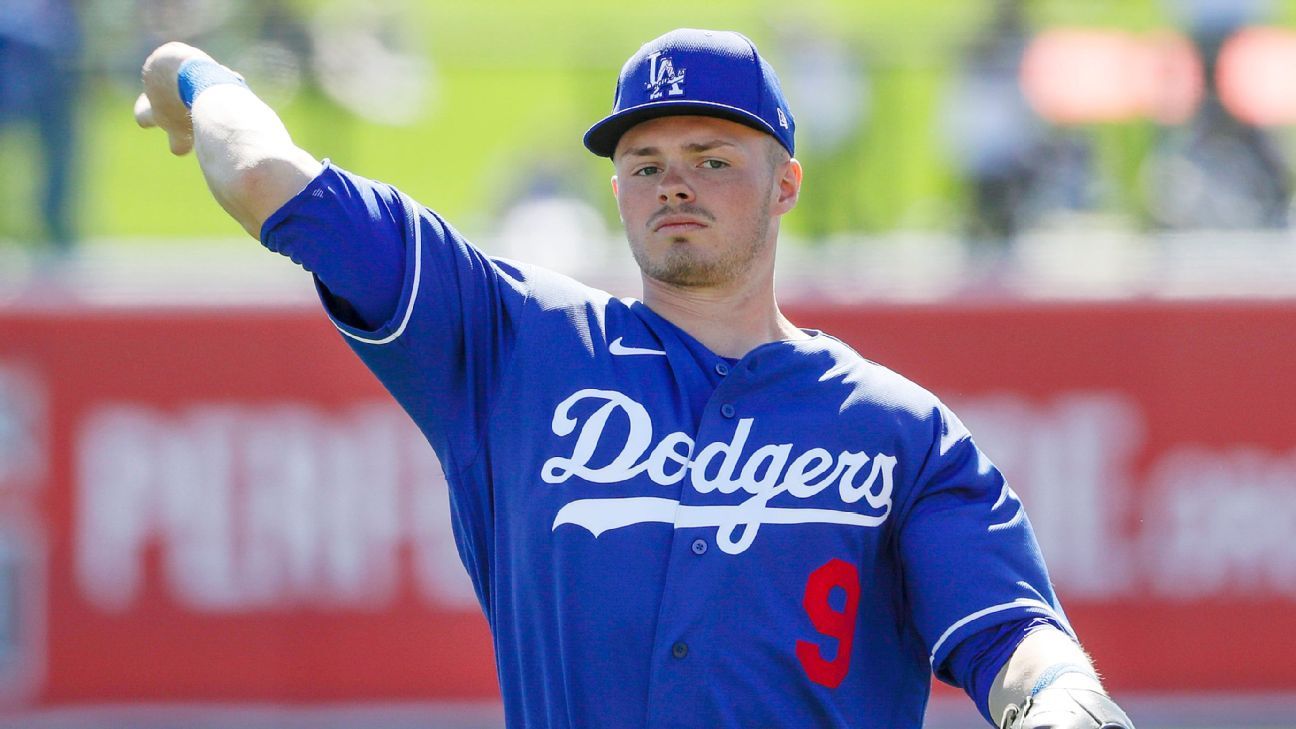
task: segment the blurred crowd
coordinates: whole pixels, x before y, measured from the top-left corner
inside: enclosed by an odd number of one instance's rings
[[[1296,32],[1278,29],[1271,0],[1161,0],[1172,24],[1154,34],[1104,28],[1036,27],[1029,0],[987,0],[989,20],[951,58],[931,143],[954,177],[941,225],[976,246],[1007,248],[1021,233],[1078,214],[1120,211],[1144,230],[1258,230],[1288,228],[1292,193],[1291,166],[1273,129],[1296,122],[1296,97],[1283,83],[1296,54]],[[79,117],[78,90],[88,77],[133,80],[140,60],[159,41],[178,38],[204,46],[257,82],[257,90],[273,104],[283,103],[304,86],[317,90],[344,112],[374,123],[400,125],[418,119],[435,75],[428,72],[436,50],[421,48],[397,10],[331,13],[329,9],[361,3],[219,2],[212,0],[3,0],[0,4],[0,143],[5,135],[34,135],[37,174],[0,190],[14,200],[12,185],[30,183],[37,210],[8,209],[0,218],[0,240],[13,239],[15,230],[37,230],[52,251],[67,251],[78,238],[84,119]],[[782,59],[805,153],[815,165],[819,191],[805,195],[804,237],[818,240],[845,229],[877,231],[877,216],[867,220],[856,201],[868,197],[850,151],[869,135],[888,134],[872,87],[893,62],[812,28],[771,28],[772,37],[759,39]],[[575,196],[560,165],[546,164],[515,183],[518,195],[492,214],[504,230],[556,199]],[[1117,184],[1103,168],[1102,129],[1115,125],[1134,129],[1136,158],[1120,161],[1134,185]],[[38,220],[36,225],[15,222],[26,215]]]
[[[1057,30],[1032,34],[1025,21],[1026,0],[996,0],[994,19],[967,51],[951,90],[947,129],[954,157],[971,190],[964,229],[971,239],[1003,242],[1057,211],[1096,211],[1112,204],[1095,167],[1095,139],[1085,125],[1149,118],[1154,132],[1139,168],[1137,195],[1147,227],[1177,230],[1203,229],[1220,230],[1287,228],[1292,182],[1287,162],[1255,111],[1271,103],[1264,94],[1292,92],[1261,87],[1265,66],[1281,64],[1296,47],[1296,35],[1275,32],[1273,49],[1261,48],[1269,38],[1251,29],[1266,20],[1272,8],[1267,0],[1167,0],[1183,31],[1139,38],[1125,33]]]

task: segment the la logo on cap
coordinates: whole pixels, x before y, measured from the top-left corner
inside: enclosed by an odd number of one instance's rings
[[[672,96],[684,95],[684,91],[681,85],[684,81],[686,69],[682,69],[677,73],[674,68],[672,60],[668,57],[661,58],[659,64],[658,60],[662,55],[662,51],[656,51],[649,56],[649,80],[645,87],[651,92],[648,100],[655,100],[661,98],[663,94],[663,87],[669,84],[667,95]]]

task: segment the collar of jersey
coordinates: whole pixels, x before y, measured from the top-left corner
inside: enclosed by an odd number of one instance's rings
[[[771,350],[792,351],[799,351],[807,347],[814,350],[822,349],[827,340],[832,339],[817,329],[801,328],[810,338],[801,340],[780,340],[761,344],[747,353],[744,357],[737,359],[723,357],[713,352],[690,334],[653,310],[641,301],[634,299],[627,299],[632,312],[650,322],[650,328],[658,330],[667,329],[699,359],[713,363],[724,362],[732,366],[747,360],[760,353]]]

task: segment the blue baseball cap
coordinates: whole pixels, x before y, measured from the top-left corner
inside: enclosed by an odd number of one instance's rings
[[[591,127],[584,136],[584,145],[596,155],[611,158],[619,140],[630,127],[652,118],[675,115],[700,115],[727,119],[772,135],[793,155],[795,123],[774,70],[759,54],[751,40],[736,32],[689,29],[677,29],[645,44],[624,65],[618,80],[612,113]]]

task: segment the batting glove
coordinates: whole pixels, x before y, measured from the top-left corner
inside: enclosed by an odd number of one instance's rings
[[[1135,729],[1132,721],[1109,697],[1095,690],[1072,688],[1046,688],[1028,699],[1021,707],[1009,704],[1000,723],[1000,729]]]

